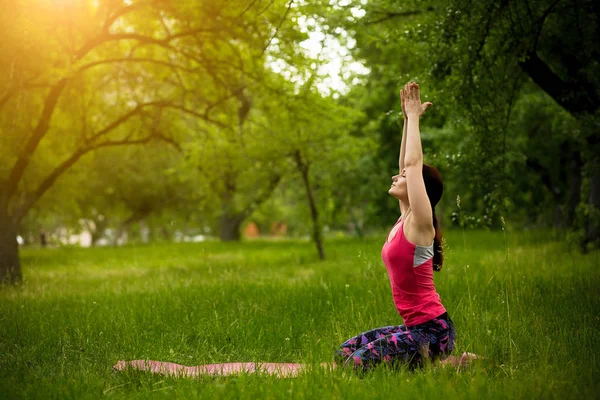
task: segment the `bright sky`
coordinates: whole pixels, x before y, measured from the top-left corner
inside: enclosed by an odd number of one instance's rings
[[[348,47],[342,46],[336,37],[324,34],[313,18],[302,17],[297,21],[303,31],[308,33],[310,39],[303,41],[300,45],[312,59],[318,60],[320,65],[316,71],[321,80],[317,85],[320,92],[326,95],[337,92],[344,94],[349,88],[348,84],[356,84],[360,82],[360,76],[367,74],[371,71],[361,63],[354,60],[350,54],[350,49],[355,46],[355,41],[347,36],[347,32],[340,28],[335,29],[337,34],[343,36],[347,39]],[[303,80],[296,69],[281,60],[276,60],[271,57],[267,56],[268,61],[271,65],[273,70],[281,74],[292,81],[301,83]],[[354,7],[350,9],[353,18],[357,20],[365,16],[365,9]],[[350,0],[330,0],[330,4],[336,7],[345,7],[350,4]],[[270,46],[276,46],[279,41],[275,37]],[[127,4],[131,4],[131,0],[123,0]],[[367,0],[361,0],[362,5],[366,4]],[[307,27],[314,27],[310,32]]]
[[[316,85],[324,95],[337,92],[344,94],[349,88],[348,84],[355,84],[360,82],[360,76],[367,74],[371,71],[361,63],[354,60],[350,54],[350,49],[354,47],[355,41],[347,35],[346,31],[340,28],[336,28],[336,33],[347,39],[348,47],[342,46],[336,37],[324,34],[313,18],[302,17],[297,21],[303,31],[308,33],[309,38],[300,44],[309,56],[323,64],[315,70],[322,80]],[[275,60],[271,58],[270,62],[273,70],[293,81],[302,82],[302,79],[294,68],[280,60]],[[361,19],[365,14],[365,10],[355,7],[350,10],[354,19]],[[346,0],[332,0],[332,4],[335,3],[339,6],[346,6],[350,3]],[[311,32],[307,27],[314,27]],[[361,0],[364,5],[366,0]],[[273,45],[277,44],[276,38]],[[353,76],[352,82],[348,81]]]

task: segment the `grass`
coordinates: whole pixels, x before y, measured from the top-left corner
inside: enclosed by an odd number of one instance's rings
[[[448,245],[444,270],[436,275],[436,287],[458,330],[457,352],[470,351],[488,357],[464,372],[431,368],[416,372],[379,369],[363,377],[338,371],[329,373],[316,369],[296,378],[278,379],[268,376],[207,377],[181,380],[139,372],[113,373],[110,367],[118,360],[145,358],[191,365],[240,361],[303,362],[315,365],[332,359],[334,349],[349,337],[374,327],[402,323],[392,303],[389,282],[379,254],[386,234],[365,240],[341,239],[327,241],[328,262],[317,262],[313,246],[305,241],[178,244],[92,249],[26,249],[22,251],[24,287],[0,289],[0,398],[159,398],[163,397],[244,398],[415,398],[471,399],[520,398],[597,398],[600,391],[597,359],[600,348],[600,293],[599,252],[582,255],[547,233],[509,233],[506,246],[503,232],[447,232]]]

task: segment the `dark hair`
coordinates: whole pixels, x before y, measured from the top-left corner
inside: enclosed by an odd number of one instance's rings
[[[435,211],[435,207],[440,200],[443,192],[443,182],[440,173],[434,167],[424,164],[423,166],[422,172],[427,194],[432,208],[433,218],[433,224],[435,229],[433,267],[434,271],[441,271],[443,263],[442,244],[442,237]]]

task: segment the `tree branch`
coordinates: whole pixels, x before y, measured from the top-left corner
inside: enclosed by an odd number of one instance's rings
[[[70,78],[63,78],[54,85],[47,96],[42,113],[35,129],[12,169],[7,182],[6,191],[7,198],[10,199],[14,194],[31,157],[35,151],[41,140],[47,132],[51,118],[59,98],[67,83]],[[112,35],[105,32],[97,36],[96,38],[89,41],[76,53],[76,60],[80,59],[92,49],[101,44],[109,41],[131,39],[140,41],[144,43],[155,44],[171,48],[169,43],[174,39],[203,32],[214,32],[217,30],[194,29],[173,34],[163,39],[158,39],[132,33],[125,33]],[[223,127],[224,125],[215,121],[211,121]],[[211,120],[206,116],[201,116],[206,120]],[[196,117],[201,114],[195,113]]]
[[[242,221],[251,215],[256,209],[259,206],[269,198],[281,180],[282,176],[278,174],[271,177],[269,184],[265,190],[260,194],[240,213],[240,217]]]
[[[14,87],[9,88],[0,99],[0,108],[18,91],[18,87],[16,86],[12,86]]]
[[[161,107],[175,109],[183,112],[206,121],[210,123],[223,129],[231,130],[231,127],[223,123],[216,120],[210,118],[206,113],[206,110],[203,114],[196,111],[186,108],[183,106],[170,103],[167,103]]]
[[[0,99],[0,108],[15,94],[20,90],[18,89],[30,88],[43,87],[47,88],[53,86],[48,83],[34,83],[32,82],[43,74],[41,73],[36,73],[35,75],[26,80],[23,84],[19,85],[14,84],[6,90]]]
[[[112,63],[129,62],[151,63],[157,65],[165,66],[169,68],[182,70],[188,72],[193,73],[198,71],[198,68],[192,68],[180,65],[175,64],[165,61],[148,58],[122,57],[124,58],[111,58],[97,61],[86,64],[80,67],[77,71],[78,73],[94,67],[100,65],[108,64]]]
[[[149,142],[149,141],[157,136],[152,134],[144,138],[133,140],[109,140],[84,148],[78,150],[54,169],[40,184],[33,194],[28,196],[26,201],[13,215],[13,220],[15,223],[19,223],[33,205],[40,199],[42,195],[46,193],[59,177],[71,167],[84,155],[94,150],[105,147],[110,147],[124,145],[141,144]]]
[[[132,212],[131,216],[121,223],[121,230],[135,222],[141,220],[146,217],[153,211],[154,211],[154,208],[148,205],[144,207],[143,208],[143,209]],[[117,235],[118,238],[121,235]]]
[[[241,14],[238,15],[238,19],[239,18],[243,17],[246,13],[247,12],[255,5],[258,0],[252,0],[249,4],[244,10]]]
[[[173,48],[170,43],[172,41],[179,38],[187,36],[192,36],[201,33],[217,33],[223,30],[218,28],[208,29],[203,29],[197,28],[184,31],[169,35],[161,39],[134,33],[123,33],[111,34],[107,32],[102,33],[91,40],[83,46],[75,53],[76,61],[82,58],[90,51],[100,45],[111,41],[130,40],[136,40],[143,44],[155,44],[172,50]]]
[[[143,113],[143,109],[148,107],[169,108],[181,111],[203,120],[224,129],[230,129],[229,126],[218,121],[212,119],[207,116],[205,111],[204,114],[167,101],[154,101],[156,102],[141,103],[132,110],[124,114],[101,130],[91,136],[88,140],[89,143],[93,143],[99,138],[117,127],[128,120],[132,117]]]
[[[31,157],[35,151],[39,143],[46,133],[49,127],[49,123],[59,97],[67,83],[66,79],[62,79],[57,84],[53,86],[46,98],[43,110],[37,125],[10,172],[7,183],[6,190],[6,194],[8,201],[13,196],[24,172],[29,163]]]
[[[139,1],[135,3],[124,7],[117,11],[111,16],[106,20],[102,28],[103,32],[108,32],[113,23],[119,18],[124,15],[142,7],[152,2],[152,1],[147,2]]]
[[[435,11],[435,7],[430,6],[422,10],[416,10],[397,12],[384,12],[378,11],[374,13],[380,14],[384,14],[384,16],[377,19],[363,22],[364,25],[372,25],[387,21],[395,18],[404,17],[408,17],[421,14],[426,12]]]
[[[555,0],[542,14],[537,22],[535,23],[538,27],[537,33],[536,33],[533,45],[531,52],[536,52],[537,50],[537,46],[545,21],[552,11],[561,0]]]
[[[531,53],[524,61],[519,62],[520,66],[540,88],[550,95],[554,100],[575,117],[585,113],[593,114],[598,109],[599,105],[594,103],[580,83],[574,83],[566,82],[553,72],[547,64],[535,53]]]
[[[124,114],[115,120],[104,128],[99,131],[86,140],[86,142],[92,145],[98,139],[102,136],[111,131],[125,122],[134,116],[142,113],[144,107],[153,106],[160,102],[154,103],[144,103],[137,106],[132,110]]]
[[[527,167],[536,172],[540,179],[544,185],[550,192],[553,196],[554,200],[558,202],[562,194],[560,188],[553,185],[551,177],[548,169],[543,166],[536,160],[531,159],[527,157],[526,163]]]
[[[270,45],[273,39],[275,38],[284,22],[291,9],[292,3],[293,5],[294,0],[290,0],[287,6],[287,8],[282,18],[273,35],[271,36],[266,45],[263,49],[258,58],[261,58],[264,54]]]

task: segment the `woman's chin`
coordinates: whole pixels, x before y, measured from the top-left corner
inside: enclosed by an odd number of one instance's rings
[[[397,187],[392,187],[388,190],[388,194],[395,198],[399,200],[402,200],[403,198],[403,193],[400,192]]]

